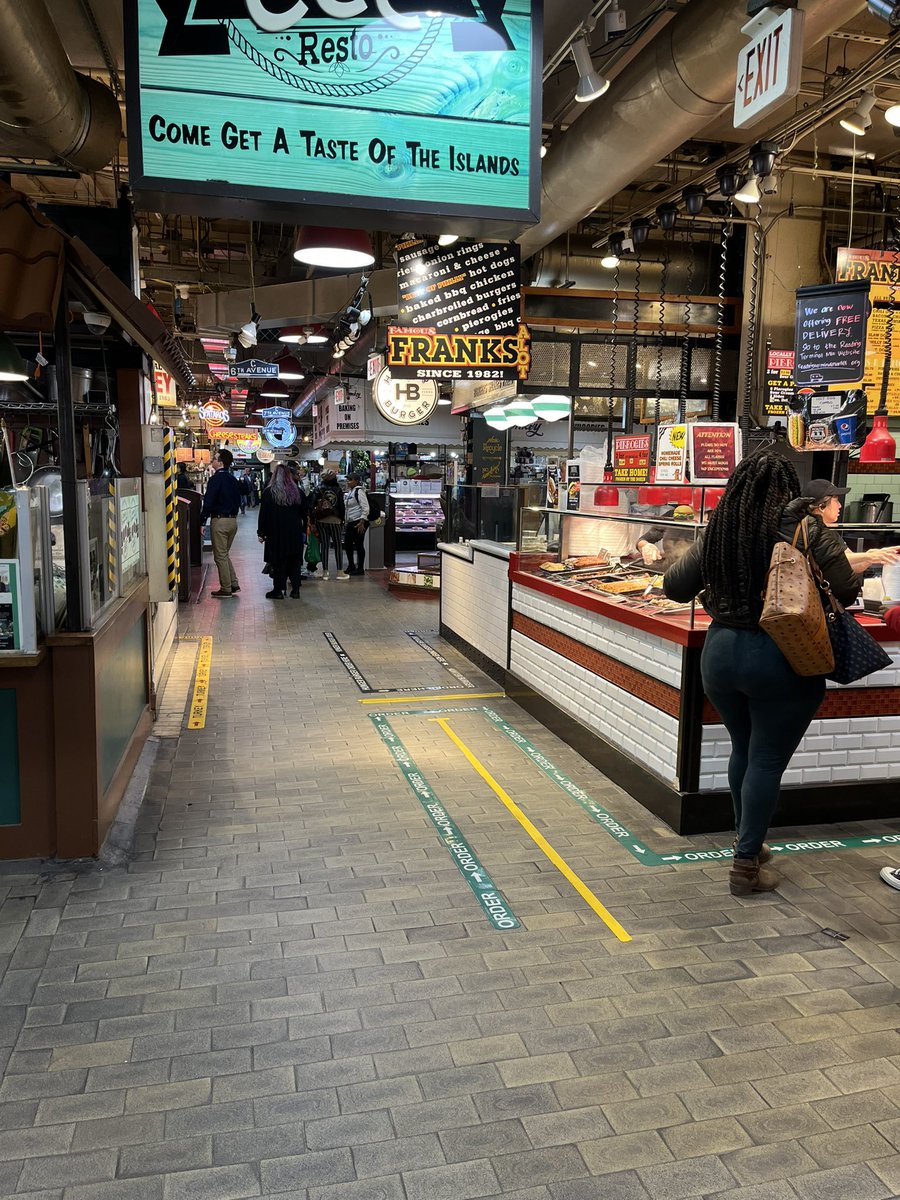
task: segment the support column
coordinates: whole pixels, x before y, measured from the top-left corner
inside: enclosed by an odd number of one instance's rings
[[[59,440],[61,485],[63,508],[64,553],[66,580],[67,631],[82,632],[87,628],[84,618],[84,600],[81,575],[79,526],[77,507],[76,447],[71,372],[68,300],[68,290],[64,279],[59,299],[54,332],[56,398]]]

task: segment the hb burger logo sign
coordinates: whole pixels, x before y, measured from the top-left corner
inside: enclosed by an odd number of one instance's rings
[[[447,215],[471,215],[487,221],[536,220],[539,111],[534,100],[540,67],[535,0],[444,0],[434,10],[415,0],[127,0],[130,153],[134,157],[133,187],[143,197],[203,194],[234,199],[235,210],[250,197],[263,204],[336,203],[394,217],[432,212],[438,202]]]

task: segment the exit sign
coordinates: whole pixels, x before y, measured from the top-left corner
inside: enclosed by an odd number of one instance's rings
[[[804,13],[798,9],[781,9],[774,7],[763,10],[743,27],[742,32],[752,40],[740,52],[738,57],[733,126],[741,129],[754,125],[770,112],[796,95],[799,90],[802,58]]]

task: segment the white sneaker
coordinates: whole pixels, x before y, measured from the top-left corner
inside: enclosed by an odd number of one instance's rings
[[[891,887],[900,890],[900,869],[886,867],[880,870],[880,879]]]
[[[335,577],[339,580],[345,580],[350,578],[349,574],[344,571],[338,571]]]

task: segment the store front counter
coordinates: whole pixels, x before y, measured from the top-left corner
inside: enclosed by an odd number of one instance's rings
[[[518,703],[679,833],[692,834],[730,829],[734,824],[726,774],[731,743],[718,715],[704,695],[700,675],[700,656],[709,620],[698,606],[681,611],[651,611],[567,582],[558,582],[540,569],[548,555],[520,554],[497,544],[442,545],[444,584],[441,603],[441,633],[501,683]],[[785,774],[782,801],[773,824],[815,824],[895,816],[900,783],[900,645],[878,618],[861,616],[892,656],[893,665],[848,688],[829,684],[825,700]]]

